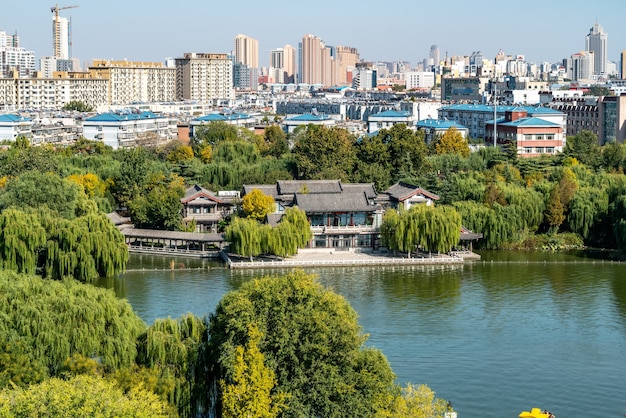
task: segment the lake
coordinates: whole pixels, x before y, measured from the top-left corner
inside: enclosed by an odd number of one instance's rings
[[[344,296],[358,313],[361,326],[369,336],[368,344],[382,350],[389,360],[399,382],[426,383],[442,398],[451,401],[460,418],[479,417],[517,417],[521,411],[536,407],[548,409],[558,417],[622,417],[626,412],[626,264],[585,257],[581,254],[510,252],[484,252],[483,261],[457,266],[427,266],[324,268],[306,270],[318,275],[320,282]],[[201,316],[211,314],[223,295],[255,277],[282,274],[281,270],[230,270],[213,261],[132,254],[126,274],[98,282],[101,286],[113,288],[119,297],[126,298],[141,318],[149,324],[157,318],[178,317],[188,312]]]

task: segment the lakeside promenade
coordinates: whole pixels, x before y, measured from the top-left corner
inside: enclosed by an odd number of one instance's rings
[[[383,251],[356,251],[350,250],[338,251],[334,249],[323,248],[325,249],[300,249],[297,255],[286,258],[256,258],[251,261],[246,257],[241,257],[231,254],[222,253],[222,257],[230,269],[279,268],[304,267],[330,267],[353,266],[400,265],[411,265],[462,264],[469,260],[479,260],[481,256],[470,252],[452,252],[448,254],[437,254],[419,253],[413,254],[409,257],[402,253],[394,254]]]

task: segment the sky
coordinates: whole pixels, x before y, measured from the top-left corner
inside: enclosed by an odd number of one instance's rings
[[[230,53],[234,48],[234,36],[240,33],[257,39],[259,43],[259,65],[267,67],[271,50],[289,44],[295,47],[305,34],[312,34],[321,38],[326,45],[356,47],[362,59],[368,61],[408,61],[413,65],[429,55],[431,45],[438,45],[441,56],[467,55],[480,50],[485,58],[493,59],[500,49],[509,55],[524,55],[528,62],[557,62],[585,48],[585,37],[596,20],[608,35],[608,60],[619,62],[619,54],[626,49],[626,26],[623,22],[626,6],[625,0],[541,0],[510,1],[484,0],[414,0],[378,1],[368,0],[262,1],[240,0],[231,1],[193,0],[168,1],[160,0],[87,0],[66,0],[58,6],[80,6],[60,11],[61,16],[72,19],[72,56],[80,59],[83,65],[97,59],[162,62],[167,57],[182,57],[185,52]],[[34,0],[19,0],[0,4],[0,31],[19,35],[21,47],[35,52],[37,58],[52,55],[52,1]]]

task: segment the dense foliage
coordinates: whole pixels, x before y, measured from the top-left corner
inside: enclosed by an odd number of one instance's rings
[[[244,284],[240,290],[229,293],[222,299],[210,321],[209,355],[214,359],[216,378],[214,385],[223,397],[225,387],[220,381],[228,385],[237,384],[240,347],[249,347],[250,339],[258,345],[264,357],[264,364],[276,375],[271,396],[285,396],[286,408],[282,415],[286,417],[307,416],[337,417],[342,416],[373,416],[379,397],[392,389],[395,377],[383,355],[377,350],[362,347],[367,339],[358,324],[356,313],[342,297],[325,289],[310,276],[296,270],[284,276],[260,279]],[[250,334],[250,326],[257,328],[260,334]],[[271,385],[271,374],[264,378]]]
[[[97,357],[104,366],[110,369],[128,366],[134,363],[136,354],[136,339],[143,330],[145,326],[132,310],[127,301],[117,299],[112,291],[84,285],[76,281],[68,280],[62,282],[45,280],[35,276],[26,276],[4,271],[0,271],[0,315],[3,319],[0,323],[0,341],[13,346],[24,348],[20,355],[27,355],[38,373],[42,372],[41,365],[45,366],[45,371],[51,375],[55,375],[66,360],[74,354],[81,354],[88,357]],[[17,375],[30,374],[29,365],[18,359],[15,363],[24,364],[24,368],[16,371]]]

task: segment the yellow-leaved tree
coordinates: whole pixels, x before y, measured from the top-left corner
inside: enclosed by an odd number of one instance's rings
[[[273,197],[265,194],[260,189],[253,189],[252,191],[244,196],[242,200],[242,208],[247,218],[254,219],[260,221],[264,219],[266,215],[273,212],[275,208],[275,201]]]
[[[264,356],[258,346],[262,335],[255,323],[248,325],[248,340],[244,346],[236,346],[234,355],[233,374],[228,383],[223,378],[220,382],[223,391],[222,400],[223,404],[222,417],[227,418],[237,418],[241,417],[254,418],[269,418],[276,417],[285,407],[286,394],[280,391],[272,396],[271,390],[277,385],[274,370],[266,366],[264,362]]]
[[[436,140],[435,145],[435,150],[436,154],[458,154],[464,157],[468,157],[470,153],[469,145],[461,133],[454,127],[450,127],[443,135]]]

